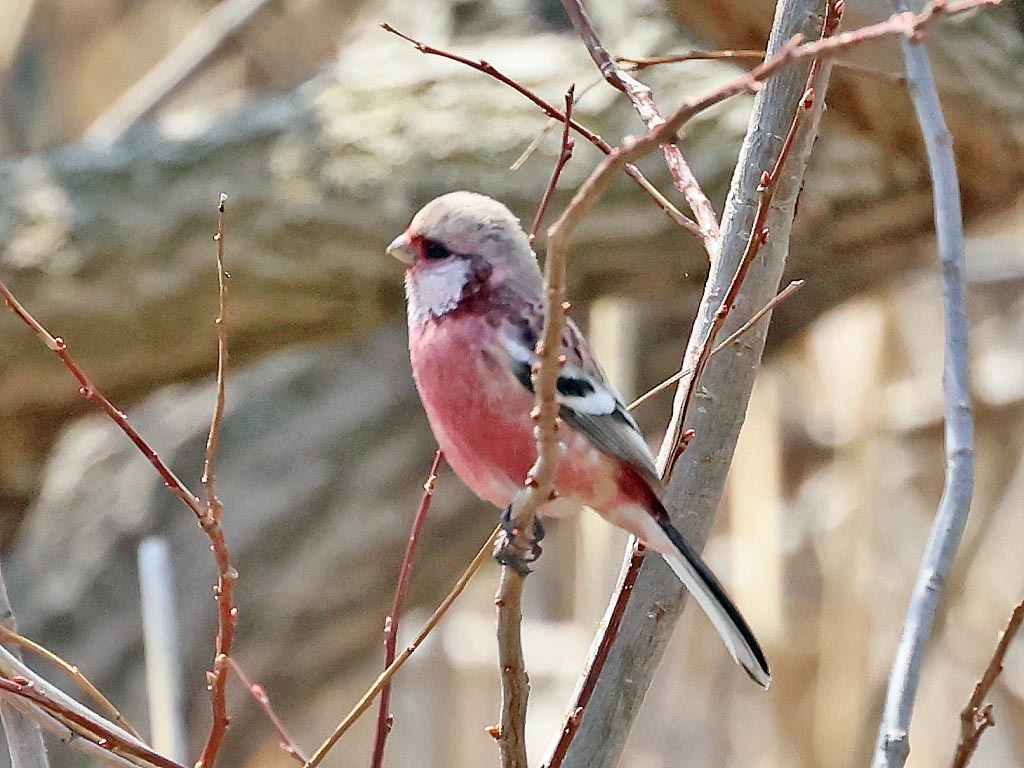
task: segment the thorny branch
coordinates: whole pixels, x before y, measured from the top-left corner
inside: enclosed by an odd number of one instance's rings
[[[563,0],[563,5],[573,25],[605,80],[628,97],[649,131],[665,121],[656,103],[651,88],[623,70],[608,53],[602,43],[580,0]],[[717,216],[712,205],[682,154],[678,144],[673,142],[662,145],[665,161],[675,185],[689,205],[700,228],[699,235],[711,262],[719,255],[721,236]]]
[[[1003,670],[1003,662],[1010,645],[1024,621],[1024,599],[1014,607],[1004,628],[1000,634],[997,644],[981,679],[976,683],[971,696],[960,715],[961,724],[959,737],[954,756],[950,764],[950,768],[965,768],[973,756],[984,732],[996,724],[992,713],[993,705],[984,703],[996,680]]]
[[[444,455],[437,448],[425,483],[420,502],[414,516],[400,568],[391,611],[385,620],[384,634],[385,656],[384,667],[389,667],[394,661],[396,655],[399,623],[411,576],[412,568],[421,532],[431,504],[437,479],[437,474]],[[393,724],[393,716],[389,713],[390,691],[390,682],[381,689],[375,741],[371,763],[371,768],[381,768],[387,739]]]

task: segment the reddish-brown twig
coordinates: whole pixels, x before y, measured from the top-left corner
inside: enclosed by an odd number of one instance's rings
[[[0,677],[0,690],[33,704],[69,729],[77,736],[90,741],[100,747],[115,754],[133,757],[157,768],[183,768],[179,764],[150,749],[143,744],[130,742],[119,733],[55,700],[36,688],[32,682],[23,678]]]
[[[412,523],[404,555],[401,564],[391,611],[384,622],[385,669],[394,662],[396,656],[399,622],[411,576],[412,566],[420,536],[433,496],[437,479],[437,475],[443,455],[439,448],[435,453],[427,478],[423,486],[423,493]],[[371,764],[373,768],[382,767],[386,742],[392,728],[393,718],[389,711],[390,691],[391,687],[389,682],[381,689],[380,696],[377,726]]]
[[[565,120],[562,124],[563,128],[559,155],[537,210],[528,235],[529,242],[532,245],[536,237],[537,232],[563,169],[572,156],[574,148],[574,140],[569,134],[573,106],[575,102],[575,86],[571,84],[565,96]]]
[[[531,90],[484,60],[474,60],[425,44],[398,30],[386,23],[381,23],[381,28],[407,41],[422,53],[448,59],[462,64],[489,76],[510,87],[533,103],[549,117],[563,123],[567,121],[566,115],[548,102],[542,99]],[[698,224],[682,213],[632,164],[627,163],[623,165],[625,171],[654,201],[676,224],[696,235],[701,234]],[[586,139],[606,155],[612,153],[613,147],[599,135],[591,131],[574,119],[567,119],[573,130]]]
[[[461,594],[472,578],[488,559],[501,528],[496,528],[431,616],[411,642],[379,676],[336,727],[332,733],[318,748],[311,758],[305,764],[304,768],[315,768],[320,765],[330,751],[358,719],[370,706],[376,696],[406,662],[432,631]]]
[[[972,695],[960,715],[960,734],[954,755],[949,768],[964,768],[973,757],[983,733],[996,724],[992,713],[993,705],[984,703],[996,680],[1002,672],[1004,659],[1011,643],[1024,622],[1024,599],[1013,608],[1004,628],[1000,634],[998,641],[984,673],[973,689]]]
[[[109,417],[135,445],[160,475],[168,489],[189,508],[210,540],[218,571],[218,582],[215,591],[218,607],[218,626],[217,647],[213,671],[207,674],[214,712],[210,735],[198,764],[199,768],[211,768],[227,727],[226,702],[224,696],[224,687],[226,676],[226,658],[230,651],[234,635],[237,612],[233,605],[233,589],[237,574],[231,563],[226,541],[219,517],[188,488],[130,423],[125,413],[121,411],[100,391],[75,360],[62,338],[54,336],[23,307],[6,285],[0,280],[0,292],[9,307],[40,339],[54,353],[80,385],[79,392]],[[222,260],[223,235],[218,241],[218,251]]]
[[[563,0],[563,5],[577,32],[605,80],[628,97],[648,129],[653,129],[665,121],[656,103],[651,88],[620,68],[604,47],[580,0]],[[720,230],[717,216],[712,205],[689,166],[676,142],[669,142],[662,146],[665,161],[675,185],[689,205],[700,228],[699,236],[711,261],[716,259],[720,250]]]
[[[214,592],[218,607],[218,630],[216,640],[216,652],[212,669],[206,674],[212,707],[212,720],[208,739],[194,768],[212,768],[230,722],[227,710],[226,691],[228,671],[227,662],[231,654],[237,623],[237,609],[233,605],[233,593],[238,574],[231,564],[222,526],[222,506],[215,492],[215,473],[214,468],[225,401],[225,378],[228,354],[225,316],[227,292],[227,274],[224,267],[225,225],[224,219],[226,195],[221,193],[218,209],[218,222],[215,237],[217,245],[218,293],[218,314],[216,321],[218,336],[218,356],[215,406],[208,437],[202,478],[207,494],[206,514],[200,521],[211,540],[213,553],[218,567],[218,582]]]
[[[122,714],[113,704],[80,670],[77,666],[70,663],[48,649],[12,630],[0,623],[0,638],[3,642],[19,646],[45,659],[65,672],[79,687],[82,691],[94,701],[100,711],[106,714],[116,724],[141,741],[145,741],[137,730],[126,720]]]
[[[239,664],[233,657],[228,657],[229,666],[248,691],[276,731],[279,739],[279,745],[284,752],[304,765],[308,759],[297,743],[292,737],[284,724],[277,715],[273,708],[268,695],[262,684],[251,681]]]

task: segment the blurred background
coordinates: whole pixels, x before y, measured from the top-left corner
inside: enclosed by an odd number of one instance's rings
[[[420,205],[441,192],[467,187],[502,199],[529,221],[558,151],[558,132],[523,98],[475,71],[422,55],[376,26],[382,20],[426,42],[490,61],[552,102],[598,78],[556,0],[0,0],[0,276],[74,354],[186,482],[197,489],[213,392],[216,296],[213,234],[218,193],[227,192],[232,365],[219,475],[239,584],[238,658],[307,750],[319,743],[380,669],[381,635],[406,535],[434,449],[407,370],[400,270],[382,251]],[[941,314],[926,166],[893,41],[850,52],[837,67],[796,223],[788,276],[808,284],[779,308],[707,557],[757,630],[773,663],[774,685],[765,696],[736,669],[699,611],[686,611],[623,758],[621,766],[855,766],[869,760],[891,657],[942,483]],[[138,453],[79,398],[69,377],[14,317],[0,317],[0,532],[5,573],[22,630],[79,666],[147,733],[136,546],[148,534],[164,535],[172,548],[192,755],[205,739],[209,709],[202,673],[213,657],[215,573],[204,536]],[[929,44],[958,154],[968,232],[972,361],[978,430],[978,482],[972,516],[936,626],[911,734],[911,766],[946,765],[958,734],[958,715],[1024,585],[1024,30],[1019,1],[936,26]],[[575,239],[569,296],[612,376],[627,396],[638,394],[677,370],[706,271],[700,248],[622,179]],[[498,569],[488,566],[397,682],[387,764],[459,768],[495,764],[495,747],[483,730],[498,719],[492,597]],[[559,522],[528,588],[525,645],[533,686],[528,738],[538,761],[554,734],[615,580],[625,541],[597,519]],[[595,0],[586,4],[613,54],[642,56],[694,48],[762,48],[773,16],[768,0]],[[496,517],[444,470],[424,536],[403,630],[415,630],[491,530]],[[690,122],[682,146],[714,202],[722,204],[750,104],[739,98]],[[975,766],[1024,766],[1024,654],[1018,639],[993,694],[998,727],[984,735]],[[232,685],[233,724],[222,765],[286,766],[270,727],[239,685]],[[734,63],[697,61],[645,71],[664,108],[735,73]],[[643,127],[619,94],[596,83],[577,107],[578,118],[613,143]],[[339,767],[368,765],[373,719],[368,715],[327,761]],[[671,398],[662,395],[637,413],[654,444],[666,422]],[[557,206],[599,156],[580,139]],[[846,29],[885,17],[887,2],[848,3]],[[54,743],[54,766],[85,765],[82,755]],[[649,158],[644,171],[671,195],[659,158]],[[539,146],[518,172],[508,168],[538,136]]]

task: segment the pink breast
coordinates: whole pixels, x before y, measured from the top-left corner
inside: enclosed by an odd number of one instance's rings
[[[535,457],[531,418],[532,396],[512,375],[503,356],[505,351],[487,340],[495,340],[495,331],[480,317],[470,315],[430,322],[410,330],[410,348],[414,377],[434,434],[449,463],[462,480],[479,496],[499,506],[507,505],[523,483]]]

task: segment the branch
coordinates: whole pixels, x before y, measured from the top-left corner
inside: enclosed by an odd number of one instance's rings
[[[796,280],[789,283],[786,287],[770,300],[739,328],[712,349],[709,358],[717,354],[727,348],[757,324],[757,322],[775,307],[805,285],[805,280]],[[689,367],[681,370],[659,383],[637,398],[627,406],[627,410],[632,411],[685,377],[691,377],[695,371],[695,367]]]
[[[500,529],[495,529],[420,631],[410,643],[378,677],[325,741],[321,744],[313,755],[305,764],[304,768],[315,768],[320,765],[329,752],[349,729],[370,706],[377,695],[411,656],[433,630],[451,606],[462,593],[472,578],[489,557]]]
[[[20,712],[16,711],[6,701],[0,701],[0,719],[7,742],[12,768],[49,768],[49,761],[39,726]],[[10,643],[13,637],[18,637],[15,617],[10,604],[5,581],[0,570],[0,629],[3,633],[3,641]],[[20,655],[16,651],[11,653],[20,661]]]
[[[428,475],[423,487],[423,494],[413,519],[404,555],[401,563],[392,608],[385,620],[384,634],[385,656],[384,667],[388,667],[394,662],[396,654],[399,622],[411,576],[412,567],[420,535],[430,507],[437,479],[437,474],[443,455],[439,448],[435,453]],[[387,739],[393,725],[393,717],[389,712],[390,682],[381,690],[374,748],[371,763],[372,768],[381,768]]]
[[[602,75],[608,83],[622,92],[630,99],[648,130],[653,129],[665,121],[656,104],[651,88],[621,69],[604,47],[580,0],[563,0],[563,5],[572,23]],[[662,148],[666,164],[677,188],[683,195],[694,214],[700,229],[699,234],[711,263],[716,260],[720,251],[720,232],[717,216],[714,209],[682,154],[677,144],[673,142],[664,144]]]
[[[571,114],[575,99],[575,86],[571,85],[565,94],[565,114],[568,118],[562,123],[563,129],[559,156],[544,192],[529,231],[528,238],[531,246],[535,240],[537,232],[542,221],[562,171],[573,155],[574,141],[569,135]]]
[[[969,514],[974,482],[974,428],[970,389],[968,347],[969,326],[966,314],[966,287],[962,220],[959,183],[950,134],[945,124],[926,51],[912,35],[901,41],[914,109],[923,134],[933,186],[934,216],[943,292],[945,336],[943,374],[946,471],[944,486],[930,537],[922,559],[890,675],[873,761],[874,768],[902,768],[910,751],[908,732],[923,659],[942,589],[955,556]],[[895,5],[906,14],[906,5],[897,0]]]
[[[949,768],[965,768],[973,756],[983,733],[995,724],[992,714],[992,704],[984,705],[984,701],[1003,669],[1003,661],[1011,643],[1024,621],[1024,600],[1014,607],[997,643],[983,676],[976,684],[969,700],[960,715],[961,725],[960,734],[955,753]]]
[[[673,140],[678,128],[701,109],[745,90],[759,91],[725,211],[722,254],[714,263],[688,347],[686,362],[695,361],[748,249],[763,180],[761,170],[775,167],[794,116],[806,93],[809,68],[771,78],[763,89],[759,83],[792,63],[828,49],[831,40],[797,45],[793,35],[810,36],[822,32],[823,15],[815,11],[824,4],[783,2],[778,10],[767,61],[714,90],[686,100],[657,128],[638,140],[624,155]],[[599,679],[588,674],[577,689],[577,698],[590,685],[594,691],[568,748],[558,743],[548,765],[554,768],[561,749],[561,766],[604,768],[615,764],[681,609],[684,591],[661,562],[651,559],[641,567],[625,610],[618,594],[606,613],[605,624],[620,625]],[[717,407],[694,410],[687,425],[698,437],[680,462],[667,492],[672,509],[687,508],[688,515],[673,517],[690,544],[702,547],[721,493],[728,465],[743,418],[766,333],[764,319],[750,330],[747,343],[707,368],[702,388],[710,393]],[[773,206],[769,207],[765,226],[772,230],[772,239],[758,245],[763,256],[752,263],[726,321],[737,327],[774,297],[785,261],[794,207],[822,104],[828,68],[822,66],[816,86],[817,98],[808,118],[793,140],[790,160],[781,172]],[[600,666],[606,640],[602,637],[592,649],[589,667]],[[635,546],[619,583],[627,583],[639,551]],[[679,387],[673,417],[679,419],[685,387]],[[677,450],[674,426],[664,443]],[[579,718],[579,706],[573,706],[570,717]],[[663,448],[662,470],[669,465]]]

